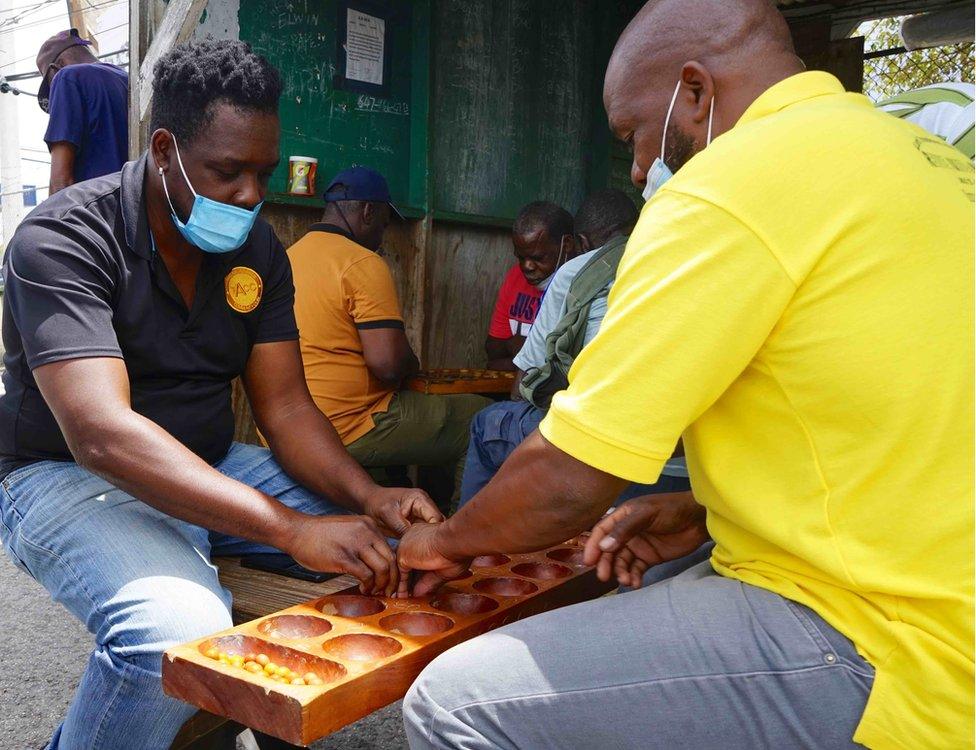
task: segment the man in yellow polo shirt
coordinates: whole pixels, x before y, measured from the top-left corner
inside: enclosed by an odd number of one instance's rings
[[[606,75],[604,98],[612,130],[634,148],[633,180],[651,195],[619,268],[604,326],[575,362],[568,390],[556,396],[547,418],[482,492],[444,524],[411,528],[397,552],[402,567],[432,571],[412,588],[418,594],[461,569],[472,555],[540,549],[596,524],[625,481],[653,482],[682,435],[695,496],[658,499],[636,527],[611,515],[588,542],[586,556],[625,580],[635,558],[655,563],[687,554],[711,535],[712,558],[648,588],[541,615],[468,642],[437,658],[416,681],[403,706],[412,748],[844,748],[963,748],[973,742],[973,170],[963,155],[919,128],[881,113],[825,72],[803,72],[782,16],[761,0],[665,0],[644,6],[617,44]]]

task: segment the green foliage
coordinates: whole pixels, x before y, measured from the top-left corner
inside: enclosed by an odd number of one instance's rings
[[[973,82],[976,63],[975,44],[951,45],[895,54],[864,60],[864,92],[876,102],[914,88],[944,81],[962,81]],[[903,17],[891,17],[861,24],[853,35],[865,37],[865,53],[901,47],[902,42],[899,31]]]

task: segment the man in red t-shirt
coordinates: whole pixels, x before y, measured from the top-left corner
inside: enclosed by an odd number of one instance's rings
[[[523,207],[513,223],[512,238],[517,263],[509,269],[498,293],[485,345],[489,369],[516,370],[511,360],[520,350],[539,309],[542,297],[551,277],[562,263],[579,253],[574,233],[572,216],[564,209],[550,202],[536,201]]]

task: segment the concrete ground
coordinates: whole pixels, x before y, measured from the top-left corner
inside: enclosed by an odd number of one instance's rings
[[[83,626],[58,604],[53,603],[43,588],[11,563],[4,553],[0,550],[0,589],[4,594],[0,617],[0,750],[36,750],[44,747],[68,706],[85,665],[92,639]],[[312,745],[315,750],[403,750],[407,747],[400,717],[399,704],[394,704]],[[249,743],[241,739],[238,746],[247,750]]]

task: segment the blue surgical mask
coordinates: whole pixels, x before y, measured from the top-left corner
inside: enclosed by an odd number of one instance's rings
[[[238,249],[244,243],[254,224],[263,202],[249,210],[210,199],[197,193],[188,179],[180,157],[178,146],[174,135],[174,145],[180,169],[186,183],[195,197],[189,217],[185,225],[178,217],[169,195],[165,177],[162,167],[158,167],[164,189],[171,211],[172,220],[184,238],[191,244],[208,253],[227,253]]]
[[[676,86],[667,111],[662,137],[660,155],[655,159],[647,173],[646,185],[642,195],[646,202],[659,190],[661,186],[673,176],[672,170],[668,167],[663,158],[665,153],[666,135],[670,119],[680,87],[680,79]],[[710,144],[712,133],[712,127],[714,107],[714,95],[710,104],[707,138],[706,147]]]

